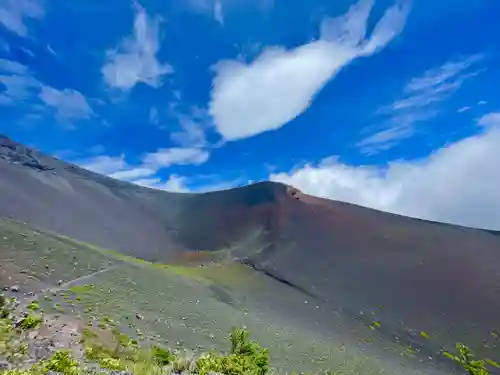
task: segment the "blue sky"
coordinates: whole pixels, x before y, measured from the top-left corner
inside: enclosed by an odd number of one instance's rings
[[[173,191],[202,191],[227,188],[267,179],[289,183],[308,193],[422,218],[500,229],[500,113],[500,23],[500,4],[493,0],[459,1],[392,1],[176,0],[107,0],[0,0],[0,131],[19,141],[101,173],[149,187]]]

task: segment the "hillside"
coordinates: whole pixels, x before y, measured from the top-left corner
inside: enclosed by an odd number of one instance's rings
[[[309,369],[313,364],[312,352],[321,353],[330,367],[343,360],[337,351],[345,345],[355,358],[367,353],[383,362],[367,366],[397,372],[403,366],[431,372],[448,365],[435,360],[442,346],[450,348],[458,341],[465,342],[482,355],[498,358],[498,351],[491,332],[500,330],[500,237],[491,232],[424,221],[381,212],[350,204],[311,197],[289,186],[268,182],[230,190],[200,194],[169,193],[140,187],[95,174],[25,147],[5,137],[0,137],[0,215],[26,223],[57,238],[52,245],[27,248],[8,240],[2,250],[11,249],[8,266],[2,261],[2,270],[16,275],[45,249],[50,247],[49,256],[60,250],[54,261],[58,266],[47,283],[52,284],[74,270],[70,262],[61,262],[70,250],[74,257],[90,256],[90,249],[74,245],[76,240],[117,252],[100,259],[81,275],[90,275],[103,267],[102,262],[119,262],[118,268],[93,276],[92,280],[113,291],[114,300],[100,304],[101,314],[117,312],[116,303],[127,301],[130,305],[119,309],[132,316],[138,311],[145,316],[142,329],[155,335],[181,337],[194,347],[214,327],[224,333],[236,322],[249,324],[261,341],[270,341],[277,354],[278,367]],[[182,311],[167,331],[155,321],[161,312],[169,310]],[[29,231],[21,224],[4,220],[5,238],[12,239],[15,233]],[[159,272],[150,265],[138,272],[139,260],[171,264],[170,272]],[[201,327],[204,336],[180,328],[190,308],[193,315],[188,321],[193,332]],[[398,351],[410,347],[415,351],[415,360],[402,359]],[[292,332],[287,344],[294,349],[288,357],[281,341],[286,332]],[[159,293],[171,293],[167,299],[180,305],[157,302]],[[25,291],[37,292],[44,287],[36,284]],[[89,294],[89,304],[101,297]],[[5,287],[13,279],[0,278]],[[64,250],[64,241],[71,241],[70,249]],[[134,257],[126,260],[115,254],[124,254]],[[272,327],[272,340],[264,327]],[[368,337],[371,344],[359,346]],[[310,341],[300,342],[300,337],[308,337]],[[126,297],[129,291],[135,297],[131,300]],[[74,238],[66,240],[55,233]]]

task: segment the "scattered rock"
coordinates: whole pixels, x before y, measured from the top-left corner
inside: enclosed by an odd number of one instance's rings
[[[112,370],[109,374],[110,375],[134,375],[133,373],[125,371]]]
[[[137,313],[136,314],[136,318],[140,320],[144,320],[144,318],[141,314]]]
[[[10,287],[10,291],[13,292],[17,292],[15,293],[19,292],[19,285],[14,285]]]
[[[8,362],[4,360],[0,360],[0,371],[5,371],[11,369],[11,364]]]

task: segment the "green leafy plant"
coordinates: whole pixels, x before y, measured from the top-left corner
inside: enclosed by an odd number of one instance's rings
[[[55,352],[51,358],[45,363],[44,368],[45,372],[50,371],[58,372],[62,373],[66,375],[75,375],[79,373],[79,362],[72,358],[70,352],[67,350],[60,350]]]
[[[268,349],[262,348],[259,344],[249,340],[249,334],[247,330],[238,328],[233,328],[230,336],[231,348],[231,353],[228,355],[222,355],[218,354],[213,351],[197,360],[197,367],[200,375],[205,375],[211,372],[219,372],[228,375],[265,375],[269,370],[269,356]]]
[[[42,320],[42,317],[32,314],[30,314],[25,317],[18,323],[18,327],[24,330],[28,330],[33,329],[37,327],[41,324]]]
[[[489,375],[489,372],[486,366],[486,360],[477,360],[473,359],[475,356],[470,348],[460,343],[456,343],[456,348],[458,353],[454,354],[455,353],[444,352],[444,355],[448,358],[458,363],[466,370],[468,374],[473,375]]]
[[[36,311],[40,310],[40,306],[38,301],[34,300],[28,304],[27,309],[34,311]]]
[[[158,346],[153,346],[151,350],[151,353],[154,360],[158,365],[163,366],[167,365],[171,363],[175,360],[175,355],[172,354],[169,350],[162,348]]]

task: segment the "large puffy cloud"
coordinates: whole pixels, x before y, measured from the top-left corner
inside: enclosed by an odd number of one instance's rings
[[[399,161],[390,163],[387,168],[372,166],[351,166],[343,164],[334,158],[325,159],[317,165],[307,165],[287,173],[279,173],[271,175],[270,179],[293,185],[307,193],[387,211],[420,218],[490,229],[500,229],[500,163],[500,113],[492,113],[479,119],[480,133],[438,150],[425,159],[413,161]]]
[[[236,140],[256,135],[263,132],[279,128],[305,111],[310,105],[315,95],[344,67],[358,57],[372,54],[384,48],[403,29],[408,11],[408,7],[402,4],[397,4],[387,10],[385,14],[375,27],[370,37],[366,36],[367,23],[373,6],[373,0],[360,0],[358,4],[353,5],[347,13],[336,18],[325,20],[321,26],[321,39],[290,50],[280,47],[269,47],[249,65],[239,61],[221,61],[214,66],[215,74],[209,109],[217,129],[226,140]]]

